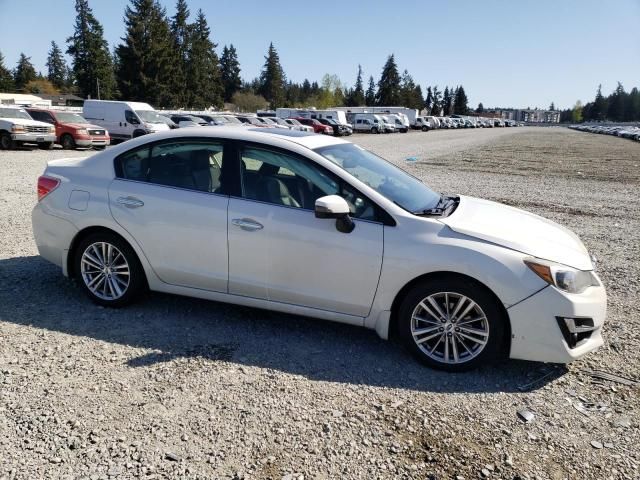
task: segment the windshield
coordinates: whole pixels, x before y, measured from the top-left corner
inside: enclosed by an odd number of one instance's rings
[[[78,114],[66,112],[56,112],[55,115],[58,121],[64,123],[79,123],[84,124],[88,123],[87,120]]]
[[[242,122],[238,119],[235,117],[231,116],[228,116],[224,117],[228,123],[242,124]]]
[[[150,110],[136,110],[136,113],[140,118],[143,122],[152,123],[165,123],[160,114],[154,111]]]
[[[0,118],[18,118],[32,120],[32,119],[25,110],[14,108],[0,108]]]
[[[407,211],[414,213],[418,213],[435,207],[441,199],[440,195],[429,188],[416,178],[390,163],[357,145],[349,143],[318,148],[314,151],[326,158]]]

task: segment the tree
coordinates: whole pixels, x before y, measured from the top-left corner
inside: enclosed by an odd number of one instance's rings
[[[218,57],[215,51],[216,46],[210,39],[210,31],[203,10],[198,10],[192,33],[191,46],[189,53],[189,66],[187,72],[187,91],[189,95],[188,107],[195,109],[204,109],[213,107],[220,108],[223,104],[223,87]]]
[[[13,76],[11,72],[4,64],[4,57],[0,51],[0,92],[7,92],[15,90],[15,84]]]
[[[239,111],[246,112],[255,112],[255,111],[267,108],[269,103],[264,97],[257,95],[247,91],[240,91],[236,92],[232,98],[232,103],[236,106]]]
[[[442,108],[444,116],[449,116],[453,114],[453,92],[446,86],[443,94],[442,101]]]
[[[605,119],[607,115],[608,105],[607,99],[602,95],[601,86],[599,84],[596,94],[595,99],[592,106],[590,110],[589,119],[598,120],[600,121]]]
[[[454,113],[460,115],[467,115],[469,112],[468,104],[468,100],[464,89],[461,84],[456,90],[455,94],[454,103]]]
[[[50,81],[44,78],[38,78],[28,82],[25,86],[24,89],[25,92],[33,94],[37,94],[58,95],[60,92],[58,88]]]
[[[438,89],[437,85],[433,87],[432,95],[433,99],[432,110],[432,115],[437,116],[441,116],[443,108],[442,102],[443,104],[442,93]]]
[[[34,67],[30,60],[31,60],[31,57],[27,57],[24,53],[21,53],[15,70],[13,75],[16,90],[20,91],[24,89],[27,84],[31,81],[36,79],[37,75]]]
[[[423,101],[421,87],[416,85],[412,77],[405,68],[402,77],[399,94],[399,103],[403,106],[409,108],[421,110],[423,106]]]
[[[365,94],[363,84],[363,79],[362,77],[363,73],[361,65],[358,65],[358,72],[356,82],[354,88],[350,97],[350,106],[364,106],[366,103],[365,98]]]
[[[555,111],[555,106],[554,102],[551,102],[550,106],[549,107],[549,111]]]
[[[432,87],[428,85],[427,91],[427,95],[424,101],[424,108],[426,109],[428,114],[431,114],[433,107],[434,100],[433,96]]]
[[[232,43],[229,47],[224,47],[220,61],[222,82],[224,90],[224,101],[229,102],[235,93],[240,90],[242,83],[240,75],[240,65],[238,59],[236,50]]]
[[[158,107],[169,107],[175,105],[181,93],[173,91],[178,61],[173,46],[174,44],[165,11],[156,0],[131,0],[131,5],[125,8],[125,35],[122,39],[123,42],[116,47],[118,84],[123,98],[127,99],[147,102]]]
[[[480,114],[484,113],[484,107],[482,102],[481,101],[478,105],[478,107],[476,109],[476,113]]]
[[[178,106],[185,106],[188,100],[185,86],[186,80],[186,73],[188,69],[188,53],[190,49],[191,35],[192,26],[188,22],[190,14],[186,0],[177,0],[176,7],[176,13],[171,19],[171,23],[170,28],[173,42],[175,59],[175,70],[173,80],[174,104]]]
[[[614,92],[609,96],[608,102],[607,119],[615,121],[621,121],[624,119],[626,94],[622,85],[619,81]]]
[[[47,79],[59,90],[65,87],[67,75],[67,67],[61,50],[55,41],[51,41],[51,49],[48,54],[46,65],[48,69]]]
[[[628,103],[624,111],[627,113],[627,119],[630,121],[635,121],[640,120],[640,93],[637,87],[634,87],[631,91],[628,96]]]
[[[575,104],[572,110],[572,122],[577,123],[582,122],[583,118],[582,111],[582,103],[578,100]]]
[[[380,79],[378,83],[378,90],[376,96],[376,104],[383,106],[397,106],[400,102],[400,78],[394,56],[392,53],[388,58],[383,68]]]
[[[371,106],[375,105],[376,97],[376,92],[374,80],[373,76],[370,76],[368,86],[368,88],[365,94],[365,103],[367,106]]]
[[[268,51],[260,78],[260,86],[259,93],[270,103],[270,108],[275,109],[283,105],[284,95],[285,76],[281,66],[278,53],[271,42]]]
[[[113,98],[116,92],[112,57],[109,52],[108,45],[103,35],[103,28],[93,15],[87,0],[76,0],[75,7],[77,14],[73,35],[67,39],[68,47],[67,52],[72,58],[72,69],[74,79],[82,96],[95,98]]]

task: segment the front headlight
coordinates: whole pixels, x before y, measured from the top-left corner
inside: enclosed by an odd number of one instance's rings
[[[577,294],[582,292],[591,286],[599,286],[598,280],[592,271],[584,271],[542,260],[536,259],[527,259],[523,261],[530,269],[546,282],[566,292]]]
[[[88,131],[85,129],[79,129],[75,132],[79,135],[88,135]]]
[[[11,129],[11,132],[14,133],[24,133],[25,131],[25,127],[22,125],[13,125]]]

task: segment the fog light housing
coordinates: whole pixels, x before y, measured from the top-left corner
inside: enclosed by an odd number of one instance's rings
[[[594,321],[592,318],[586,317],[556,317],[559,326],[563,336],[569,347],[571,349],[575,348],[584,341],[591,337],[592,332],[595,330]]]

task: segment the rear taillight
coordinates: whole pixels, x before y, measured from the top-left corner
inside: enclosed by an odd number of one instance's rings
[[[38,197],[38,201],[42,200],[46,196],[58,187],[60,183],[60,180],[50,177],[44,176],[40,176],[38,179],[37,189]]]

